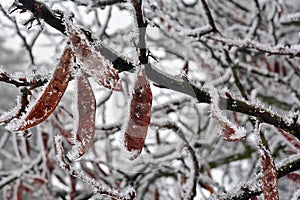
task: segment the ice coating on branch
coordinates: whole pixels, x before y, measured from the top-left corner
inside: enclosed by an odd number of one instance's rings
[[[282,44],[278,44],[274,46],[272,46],[268,44],[264,44],[253,40],[247,39],[243,40],[237,39],[229,39],[217,36],[211,37],[209,36],[208,38],[218,42],[221,42],[223,45],[234,46],[241,48],[246,48],[255,49],[264,52],[268,54],[275,54],[295,56],[300,54],[300,45],[298,44],[290,45],[292,46],[288,47]]]
[[[55,145],[56,154],[56,158],[58,162],[60,167],[63,168],[65,167],[64,163],[65,161],[63,160],[64,156],[64,154],[62,144],[62,136],[58,135],[56,135],[54,139]]]
[[[284,159],[277,163],[276,162],[276,167],[279,168],[284,167],[282,166],[287,166],[288,164],[296,161],[300,159],[300,153],[296,153],[298,154],[294,154]]]
[[[299,22],[300,20],[300,12],[295,12],[297,13],[292,13],[288,14],[281,18],[280,22],[283,24],[288,24],[294,22]]]
[[[175,10],[167,9],[159,3],[155,1],[151,1],[147,0],[149,1],[144,1],[144,4],[145,10],[149,12],[147,12],[147,16],[149,15],[153,19],[155,15],[155,18],[159,20],[152,21],[150,22],[159,26],[159,27],[165,31],[169,32],[171,34],[176,34],[176,36],[174,37],[181,36],[201,36],[206,34],[213,30],[210,24],[206,24],[196,28],[190,29],[182,25],[182,23],[178,18],[178,14]]]
[[[4,77],[15,80],[16,81],[22,83],[24,81],[30,82],[34,80],[35,77],[38,77],[49,78],[49,74],[47,73],[42,73],[44,72],[38,73],[29,73],[29,74],[22,72],[17,71],[17,72],[12,73],[8,73],[4,70],[2,66],[0,66],[0,77]]]
[[[16,114],[21,108],[21,103],[20,105],[21,100],[21,96],[18,96],[17,99],[17,105],[9,111],[5,112],[4,113],[0,115],[0,124],[5,123],[5,121],[6,121],[15,115],[16,115]],[[7,130],[9,130],[13,127],[6,127],[10,129]]]
[[[33,106],[33,102],[29,102],[29,98],[32,95],[30,89],[24,88],[21,89],[21,93],[22,94],[17,97],[17,105],[8,111],[7,112],[3,112],[0,116],[0,124],[10,122],[11,120],[15,120],[13,122],[7,126],[8,131],[9,130],[16,130],[18,125],[21,123],[17,123],[17,119],[21,118],[23,116],[24,118],[24,113],[28,111],[28,107],[30,107],[30,103],[31,103],[31,107]],[[32,83],[33,85],[39,81],[43,80],[43,81],[48,79],[50,72],[49,74],[39,73],[38,74],[34,73],[28,75],[24,73],[18,72],[12,73],[14,74],[9,74],[0,67],[0,78],[2,78],[5,80],[9,80],[21,85],[24,84],[24,85]],[[36,77],[40,77],[37,80]]]
[[[224,83],[225,82],[230,79],[230,78],[232,75],[232,73],[230,69],[226,69],[224,74],[223,74],[218,78],[215,79],[210,82],[211,85],[215,85],[215,86],[219,85],[223,85]]]
[[[98,51],[95,50],[94,46],[91,45],[83,31],[79,28],[72,24],[72,23],[69,19],[65,18],[66,32],[70,40],[72,49],[74,52],[78,61],[77,61],[81,66],[84,70],[87,73],[95,79],[100,85],[112,90],[116,90],[118,91],[122,90],[122,87],[117,70],[113,68],[112,63],[107,59]]]
[[[206,85],[210,90],[211,100],[211,104],[210,108],[211,116],[217,120],[221,127],[220,134],[222,138],[223,139],[227,141],[239,141],[246,138],[247,134],[246,129],[237,125],[229,120],[225,115],[225,114],[219,107],[220,102],[220,98],[217,89],[211,85]]]
[[[114,189],[110,189],[107,185],[103,185],[99,184],[96,180],[81,172],[76,170],[68,163],[66,161],[64,158],[65,154],[64,155],[64,150],[62,144],[62,138],[60,135],[56,135],[54,141],[55,141],[56,157],[60,167],[61,168],[63,169],[71,175],[80,179],[85,183],[89,185],[95,194],[97,193],[118,199],[125,199],[123,200],[129,199],[133,199],[135,196],[135,192],[133,188],[128,188],[125,194],[119,191]]]
[[[6,129],[12,132],[16,132],[21,125],[22,123],[20,119],[16,119],[16,118],[9,122],[5,127]],[[23,116],[22,114],[21,119],[24,119],[24,115]]]
[[[139,41],[139,29],[136,22],[137,22],[136,13],[136,12],[132,4],[131,3],[126,5],[124,5],[128,10],[131,15],[130,15],[132,18],[132,22],[133,20],[132,26],[130,30],[129,35],[130,40],[133,44],[133,46],[137,46]]]

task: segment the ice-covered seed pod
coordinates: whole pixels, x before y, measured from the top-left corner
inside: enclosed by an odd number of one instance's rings
[[[16,122],[12,122],[16,124],[10,128],[13,130],[22,131],[37,125],[39,124],[48,118],[57,106],[65,92],[71,77],[73,57],[73,54],[71,48],[67,47],[64,51],[57,67],[54,72],[52,77],[43,93],[25,116],[21,119]]]
[[[77,90],[76,109],[77,114],[75,118],[76,130],[72,140],[73,140],[74,145],[71,152],[68,153],[68,158],[72,160],[78,159],[80,157],[92,146],[94,140],[95,128],[96,101],[94,95],[92,88],[88,80],[87,76],[83,73],[79,73],[76,78],[77,84]]]
[[[139,156],[142,151],[147,133],[147,130],[150,123],[150,119],[152,102],[152,93],[149,82],[145,73],[144,69],[141,69],[140,73],[137,75],[132,95],[130,106],[130,115],[127,124],[124,138],[125,146],[128,151],[133,153],[131,159],[134,159]]]
[[[84,71],[96,80],[100,85],[112,90],[121,91],[122,87],[118,73],[117,69],[113,68],[112,63],[99,52],[90,44],[85,35],[83,31],[76,27],[70,22],[66,20],[67,34],[70,40],[72,48],[75,54],[78,59],[79,63]]]

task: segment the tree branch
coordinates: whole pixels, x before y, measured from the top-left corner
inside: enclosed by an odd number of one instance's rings
[[[98,0],[93,0],[91,4],[92,4],[92,7],[100,7],[109,6],[120,3],[125,3],[128,1],[126,0],[100,0],[96,1]],[[84,3],[77,0],[71,0],[71,1],[76,3],[77,5],[88,6],[89,6],[90,2],[88,3]]]
[[[33,88],[39,87],[45,85],[48,81],[48,79],[47,78],[41,79],[37,79],[33,78],[33,79],[29,81],[27,78],[23,77],[14,77],[3,71],[1,71],[0,74],[0,82],[4,82],[13,85],[18,88],[21,87],[30,87],[30,89],[35,89]]]
[[[3,9],[2,5],[0,3],[0,9],[5,16],[13,23],[16,29],[17,34],[21,39],[22,40],[24,45],[27,50],[28,51],[32,66],[33,65],[35,65],[35,63],[32,51],[32,47],[34,43],[34,41],[30,46],[28,43],[26,39],[21,32],[18,25],[16,21],[13,17],[9,16],[7,12]]]
[[[298,43],[297,45],[295,45],[287,46],[280,44],[273,46],[250,40],[235,40],[227,38],[214,36],[205,36],[205,38],[218,42],[219,42],[223,45],[226,45],[230,47],[234,46],[243,49],[250,49],[260,51],[265,53],[269,55],[281,55],[293,57],[300,57],[300,52]]]
[[[138,27],[138,32],[139,36],[138,47],[140,52],[139,53],[139,60],[141,63],[142,64],[147,64],[148,62],[148,61],[145,38],[146,32],[147,23],[145,22],[142,9],[142,0],[131,0],[133,6],[135,10],[136,20]]]
[[[217,200],[247,200],[251,198],[252,197],[260,195],[262,192],[261,188],[257,185],[254,184],[258,184],[258,180],[260,179],[262,175],[260,174],[255,177],[254,183],[252,179],[248,183],[244,184],[233,193],[231,194],[227,194],[223,196],[217,196]],[[291,159],[292,160],[286,163],[281,166],[277,166],[276,172],[278,178],[281,178],[292,172],[296,171],[300,169],[300,159],[298,154],[298,157],[298,159],[296,154],[296,159],[289,158],[285,160],[287,160]]]
[[[284,130],[292,134],[300,140],[300,125],[295,119],[292,123],[288,121],[283,117],[261,106],[255,105],[243,100],[223,97],[219,97],[221,102],[220,108],[223,109],[238,112],[252,116],[257,117],[261,122],[269,124]],[[146,64],[146,71],[148,78],[158,84],[170,89],[195,97],[201,103],[211,103],[211,96],[208,89],[199,86],[192,83],[177,79],[168,75],[163,72],[156,69],[150,64]],[[207,36],[206,37],[233,46],[239,46],[257,49],[269,53],[274,54],[300,56],[300,52],[295,48],[282,48],[281,46],[273,47],[272,48],[259,43],[249,42],[244,44],[238,41],[226,40],[220,37],[219,38]],[[94,47],[103,55],[113,63],[114,67],[120,71],[128,71],[134,68],[134,64],[128,61],[124,58],[118,55],[105,45],[103,44]],[[56,29],[65,34],[64,32],[65,28],[61,19],[52,20],[46,19],[50,16],[41,14],[40,17],[44,19],[46,23],[55,21],[54,25]],[[25,8],[28,8],[32,9],[32,2],[35,3],[35,0],[26,1],[22,0],[23,4],[26,4]],[[87,32],[88,39],[92,42],[96,41],[91,37],[91,33]],[[50,9],[46,6],[34,6],[44,9]],[[48,10],[40,13],[54,13]],[[38,10],[32,10],[35,12],[40,12],[39,8]]]
[[[206,4],[206,0],[201,0],[203,7],[205,11],[205,13],[207,17],[209,23],[212,28],[212,31],[215,32],[219,32],[215,25],[214,19],[213,18],[211,14],[211,12],[209,8],[207,2]]]

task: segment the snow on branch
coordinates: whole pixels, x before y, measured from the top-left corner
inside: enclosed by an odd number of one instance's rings
[[[218,32],[218,29],[217,29],[213,18],[209,7],[206,1],[207,0],[201,0],[202,5],[205,11],[205,12],[208,22],[212,28],[213,33],[214,32]]]
[[[212,19],[211,17],[206,17],[211,19],[212,21],[208,21],[212,23],[212,24],[207,23],[207,24],[200,27],[195,28],[191,29],[188,28],[183,26],[182,23],[178,22],[177,15],[178,14],[174,11],[170,11],[161,6],[158,5],[154,2],[152,2],[148,0],[145,5],[146,9],[151,10],[151,12],[148,12],[147,15],[152,18],[159,18],[159,23],[155,20],[151,19],[151,23],[155,24],[155,26],[159,27],[164,30],[168,32],[173,32],[178,35],[183,36],[196,37],[198,38],[209,33],[216,31],[215,26]],[[204,14],[210,14],[209,10]],[[205,8],[208,9],[207,5]],[[205,5],[207,4],[204,1]]]
[[[177,124],[173,122],[160,120],[158,121],[153,121],[151,125],[161,128],[173,130],[184,143],[184,146],[190,155],[190,158],[192,162],[191,170],[192,172],[188,182],[186,183],[187,189],[182,192],[186,194],[185,195],[184,199],[193,199],[195,198],[197,193],[196,191],[197,185],[198,180],[199,182],[199,170],[200,168],[199,163],[196,152],[194,148],[190,143],[186,137],[185,134],[184,130]]]
[[[251,116],[257,117],[260,121],[274,126],[282,129],[292,134],[300,140],[300,125],[297,120],[293,120],[293,117],[288,117],[280,115],[271,109],[270,108],[266,108],[261,104],[254,102],[246,101],[242,99],[233,97],[231,98],[220,96],[220,103],[219,105],[221,110],[228,110],[245,114]],[[201,103],[205,103],[212,104],[212,97],[210,93],[210,89],[202,86],[197,85],[193,83],[186,82],[170,76],[150,64],[149,67],[146,67],[146,72],[149,79],[157,83],[157,84],[165,86],[167,88],[189,95],[197,99]]]
[[[221,127],[220,134],[222,139],[227,140],[225,141],[230,141],[234,142],[235,141],[239,141],[246,138],[247,134],[246,130],[244,127],[240,127],[235,124],[229,120],[221,110],[220,107],[220,98],[217,89],[212,86],[207,86],[210,88],[211,102],[211,107],[210,105],[211,111],[211,116],[217,120]]]
[[[205,36],[205,38],[221,43],[224,46],[232,47],[233,46],[244,49],[251,49],[263,52],[267,54],[268,55],[283,55],[291,57],[300,57],[300,45],[298,44],[290,45],[292,46],[279,44],[278,45],[272,46],[268,44],[261,43],[253,40],[245,39],[247,40],[231,39],[227,38],[218,36]]]
[[[23,114],[25,114],[27,108],[29,104],[29,99],[28,101],[30,94],[31,96],[31,91],[26,88],[23,88],[19,91],[21,92],[21,96],[18,97],[17,101],[17,105],[12,110],[5,113],[1,115],[0,116],[0,124],[4,123],[8,123],[14,119],[16,118],[20,118]]]
[[[299,14],[294,5],[300,5],[297,0],[286,3],[282,1],[240,1],[176,0],[172,1],[150,0],[134,0],[88,1],[84,0],[60,1],[50,4],[33,0],[17,0],[7,12],[0,2],[0,15],[4,16],[3,33],[0,37],[0,48],[4,48],[4,58],[12,52],[19,56],[23,44],[31,54],[19,64],[7,58],[8,66],[14,65],[12,69],[0,70],[1,93],[8,85],[19,90],[18,105],[11,111],[1,115],[0,123],[9,123],[11,130],[25,130],[14,135],[1,127],[0,154],[5,160],[0,160],[0,185],[5,190],[3,194],[15,193],[12,198],[21,196],[23,192],[33,196],[44,192],[49,199],[66,198],[75,199],[100,194],[115,199],[196,199],[200,198],[223,199],[248,199],[264,193],[265,199],[277,199],[280,193],[288,188],[276,179],[286,176],[291,182],[299,181],[298,169],[300,165],[299,152],[300,126],[298,114],[300,102],[298,91],[300,50],[298,28]],[[25,66],[39,62],[52,64],[65,41],[68,49],[56,70],[48,76],[38,74],[44,68]],[[13,33],[20,41],[19,50],[6,50],[8,33]],[[117,139],[124,132],[125,147],[138,159],[127,160]],[[253,138],[253,118],[264,125],[259,138]],[[44,58],[39,57],[41,52],[33,51],[46,44],[48,50],[53,48],[54,54]],[[14,70],[34,70],[35,76],[8,74]],[[130,25],[123,26],[115,23],[115,16],[127,17]],[[13,94],[4,92],[2,104],[4,111]],[[132,74],[140,66],[145,66],[145,71],[136,80]],[[75,110],[69,105],[74,97],[73,88],[67,88],[68,83],[75,85]],[[23,178],[37,172],[43,181]],[[27,17],[24,12],[32,15],[23,25],[19,25],[19,17]],[[126,127],[121,128],[126,117],[126,111],[131,113]],[[221,171],[221,184],[215,178],[215,173]],[[58,131],[65,138],[64,145],[60,136],[52,137]],[[36,40],[39,34],[49,42]],[[39,88],[47,83],[44,92],[40,93]],[[288,191],[290,198],[294,192],[289,185]],[[51,8],[67,8],[63,12]],[[43,21],[58,31],[43,25]],[[37,165],[35,157],[42,158]],[[111,6],[107,12],[103,10],[106,6]],[[73,13],[67,12],[70,4]],[[230,179],[230,187],[224,184]],[[236,176],[242,167],[243,172]],[[251,180],[242,184],[242,180]],[[65,156],[64,147],[68,152]]]
[[[220,101],[223,101],[226,107],[220,109],[227,109],[233,111],[240,112],[252,116],[259,117],[261,121],[275,126],[293,134],[298,138],[300,138],[300,124],[296,122],[294,123],[287,122],[285,118],[275,113],[270,112],[266,109],[257,107],[257,105],[252,105],[248,102],[242,101],[238,99],[227,99],[221,98]],[[150,65],[150,67],[146,67],[146,72],[149,78],[150,79],[158,84],[173,90],[181,92],[197,98],[199,102],[211,103],[211,98],[209,93],[205,89],[190,83],[185,82],[181,80],[177,80],[176,78],[169,76]],[[109,48],[103,45],[99,49],[104,56],[109,55],[108,58],[116,60],[113,63],[113,67],[123,69],[124,66],[128,70],[134,68],[134,64],[125,59],[124,57],[116,55],[116,53],[111,51]],[[271,53],[281,52],[281,53],[289,55],[294,55],[299,53],[295,44],[290,48],[284,46],[282,51],[281,49],[280,51],[281,45],[276,46],[273,48],[269,46],[265,46],[259,43],[249,42],[250,46],[254,48],[260,48],[263,50],[271,50]],[[219,37],[215,37],[207,36],[214,40],[225,43],[228,42],[229,44],[235,46],[242,47],[246,44],[241,41],[236,41]]]
[[[98,193],[103,195],[122,200],[130,200],[135,198],[135,192],[133,189],[129,189],[127,193],[122,193],[119,191],[113,189],[109,189],[107,186],[101,185],[93,179],[82,173],[74,169],[70,164],[66,162],[64,150],[62,144],[62,137],[60,136],[55,136],[56,157],[60,167],[61,168],[63,169],[71,175],[78,178],[93,188],[94,193]]]
[[[2,188],[9,183],[14,181],[20,177],[21,176],[28,172],[32,169],[38,166],[41,162],[42,158],[42,154],[39,154],[36,158],[36,159],[31,162],[30,165],[25,166],[22,168],[18,170],[14,171],[10,174],[5,177],[1,178],[0,183],[0,189]]]
[[[293,13],[287,14],[288,15],[282,17],[280,22],[285,25],[294,24],[298,24],[299,26],[300,22],[300,12],[295,12],[297,13]]]
[[[255,196],[262,194],[261,183],[260,179],[263,175],[262,173],[258,173],[255,177],[245,183],[240,184],[240,186],[233,191],[227,194],[218,194],[214,195],[211,199],[226,200],[231,200],[248,199]],[[279,179],[296,170],[299,169],[300,163],[300,154],[295,154],[281,161],[276,164],[276,172],[277,176]]]
[[[37,76],[37,75],[31,77],[27,75],[23,74],[10,74],[6,72],[1,68],[0,69],[0,82],[4,82],[12,85],[18,88],[21,87],[28,87],[31,89],[32,89],[45,85],[48,81],[48,79],[46,78],[42,78],[38,79]]]

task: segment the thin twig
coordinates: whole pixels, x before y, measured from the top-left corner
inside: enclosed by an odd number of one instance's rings
[[[121,193],[116,190],[112,190],[98,183],[93,179],[84,174],[77,171],[68,163],[66,162],[64,156],[65,158],[64,150],[62,146],[62,140],[61,136],[56,136],[55,138],[56,156],[60,167],[66,171],[71,175],[80,179],[87,184],[91,186],[96,193],[118,199],[123,200],[131,200],[135,198],[135,192],[133,191],[128,192],[130,193],[124,194]]]
[[[8,14],[4,9],[0,3],[0,8],[3,14],[14,24],[17,34],[21,39],[23,42],[23,43],[29,54],[30,60],[32,65],[35,65],[34,57],[32,51],[32,49],[34,42],[30,45],[28,43],[25,37],[21,32],[17,23],[15,19],[9,15]]]

